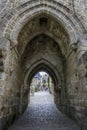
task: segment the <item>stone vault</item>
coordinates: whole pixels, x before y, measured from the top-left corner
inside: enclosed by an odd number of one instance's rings
[[[74,119],[80,124],[82,130],[87,130],[87,4],[86,0],[70,0],[27,0],[5,0],[0,2],[0,14],[1,12],[0,19],[0,130],[4,130],[8,126],[21,114],[26,110],[28,103],[28,98],[30,87],[31,80],[35,73],[41,70],[43,70],[50,74],[53,79],[55,85],[54,92],[54,99],[55,103],[60,110],[61,111]]]

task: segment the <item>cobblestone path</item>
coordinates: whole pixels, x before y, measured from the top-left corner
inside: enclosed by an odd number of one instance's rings
[[[39,93],[35,93],[35,95],[31,97],[31,103],[30,103],[28,108],[25,113],[24,113],[22,117],[21,117],[16,121],[15,122],[10,128],[9,130],[80,130],[78,126],[76,125],[74,121],[70,120],[69,118],[64,115],[58,110],[57,109],[53,101],[53,99],[52,95],[51,95],[47,92],[37,92]]]

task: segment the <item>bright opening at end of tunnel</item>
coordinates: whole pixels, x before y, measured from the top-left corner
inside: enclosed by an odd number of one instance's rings
[[[41,92],[49,92],[51,94],[55,93],[54,92],[54,84],[52,79],[50,75],[47,73],[43,71],[39,71],[41,72],[36,73],[32,79],[30,86],[30,95],[33,96],[36,94],[34,93]]]

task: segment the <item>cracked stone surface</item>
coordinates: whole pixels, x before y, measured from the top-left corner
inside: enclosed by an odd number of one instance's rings
[[[47,92],[38,92],[37,94],[36,92],[34,96],[31,96],[31,100],[29,101],[31,101],[25,113],[16,121],[15,122],[9,129],[10,130],[80,130],[80,129],[75,122],[64,115],[57,109],[55,105],[53,100],[53,96],[51,95]]]

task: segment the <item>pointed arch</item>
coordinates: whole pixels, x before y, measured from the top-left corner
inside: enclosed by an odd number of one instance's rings
[[[65,7],[64,5],[60,4],[57,2],[56,1],[51,3],[51,5],[49,1],[46,1],[46,3],[42,1],[40,3],[38,0],[36,1],[32,1],[32,2],[30,1],[20,6],[16,9],[17,11],[14,16],[13,15],[9,21],[8,21],[7,25],[4,30],[4,35],[3,33],[4,37],[7,33],[8,32],[10,32],[7,37],[9,37],[14,44],[17,43],[17,38],[19,34],[19,33],[23,27],[31,18],[37,16],[35,15],[46,13],[48,15],[50,15],[62,24],[67,32],[70,38],[70,42],[71,44],[76,42],[77,40],[77,33],[79,32],[83,32],[83,27],[82,29],[81,23],[77,22],[79,21],[73,17],[72,13],[68,13],[70,12],[69,8]],[[35,6],[33,7],[32,8],[32,3]],[[11,29],[9,27],[10,25]],[[17,13],[18,11],[18,15]]]
[[[42,71],[42,70],[47,72],[52,78],[54,82],[55,86],[55,90],[58,91],[56,90],[61,89],[62,84],[61,80],[61,76],[59,72],[58,73],[58,69],[57,71],[56,69],[50,62],[45,59],[41,59],[37,61],[30,66],[32,67],[27,68],[27,69],[24,80],[24,86],[27,86],[29,83],[29,86],[33,77],[38,71]]]

